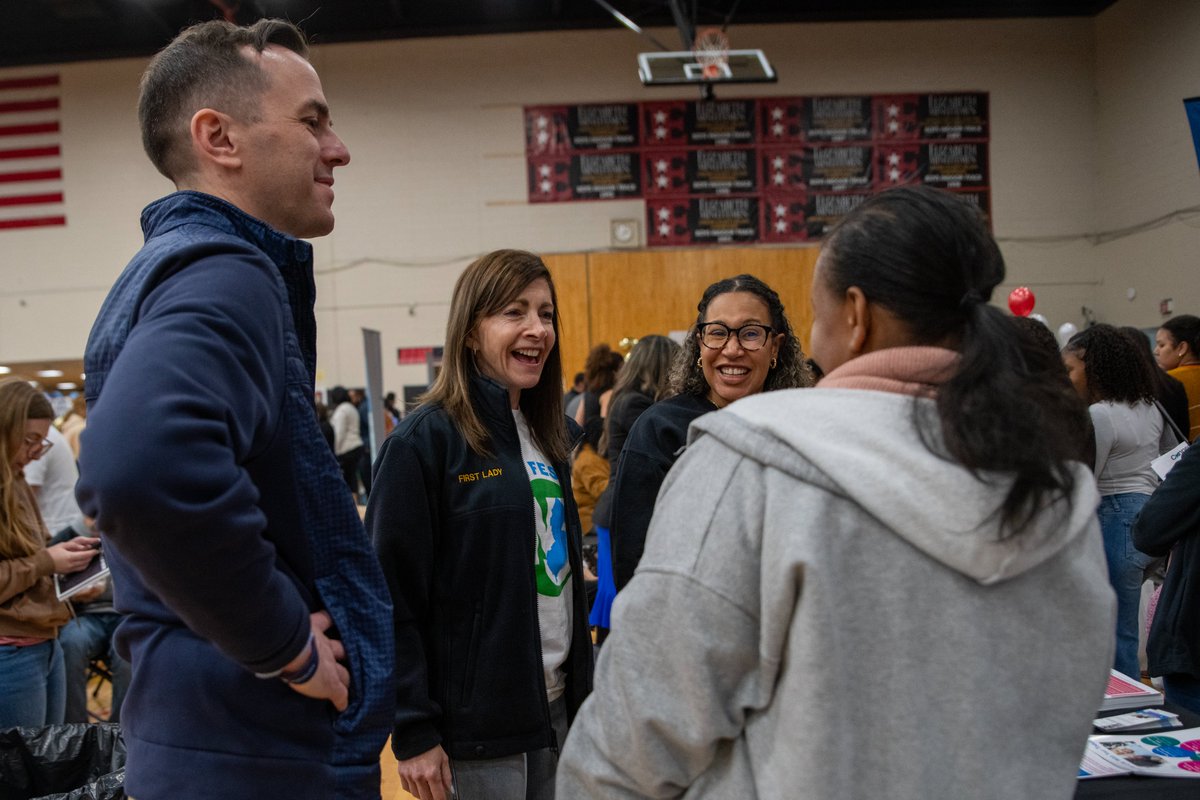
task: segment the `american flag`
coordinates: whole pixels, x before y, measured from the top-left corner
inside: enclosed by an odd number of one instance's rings
[[[32,75],[22,77],[0,78],[0,231],[11,229],[66,225],[63,189],[60,120],[60,88],[58,75]]]

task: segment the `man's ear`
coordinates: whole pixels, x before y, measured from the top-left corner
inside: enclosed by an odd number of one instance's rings
[[[851,353],[856,357],[862,354],[871,332],[871,311],[870,304],[861,289],[856,286],[852,286],[847,289],[843,302],[843,309],[850,332],[849,348]]]
[[[239,168],[242,164],[241,154],[237,146],[236,135],[232,132],[233,122],[231,116],[209,108],[202,108],[193,115],[190,122],[190,133],[193,152],[198,162],[203,163],[207,162],[230,168]]]

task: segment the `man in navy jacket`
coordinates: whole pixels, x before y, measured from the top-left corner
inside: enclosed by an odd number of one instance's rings
[[[286,22],[264,20],[247,29],[216,21],[188,28],[155,58],[143,76],[139,110],[144,146],[153,163],[180,190],[148,206],[141,217],[146,243],[117,280],[93,327],[85,357],[89,417],[77,494],[84,511],[96,518],[117,588],[116,608],[128,616],[117,632],[117,648],[134,666],[122,717],[128,752],[125,791],[137,799],[379,798],[378,756],[391,723],[393,667],[390,602],[380,570],[312,409],[315,333],[312,248],[300,239],[332,231],[333,170],[349,161],[349,152],[331,127],[329,109],[301,32]]]

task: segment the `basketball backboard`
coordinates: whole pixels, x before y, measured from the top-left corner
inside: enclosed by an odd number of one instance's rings
[[[761,49],[729,50],[725,61],[717,65],[718,75],[706,76],[703,64],[693,51],[640,53],[638,57],[639,77],[644,85],[763,83],[776,82],[777,76]]]

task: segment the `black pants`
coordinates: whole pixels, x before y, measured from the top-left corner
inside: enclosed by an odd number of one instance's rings
[[[347,452],[337,455],[337,460],[345,481],[352,494],[357,495],[358,491],[358,466],[364,450],[362,445]]]

